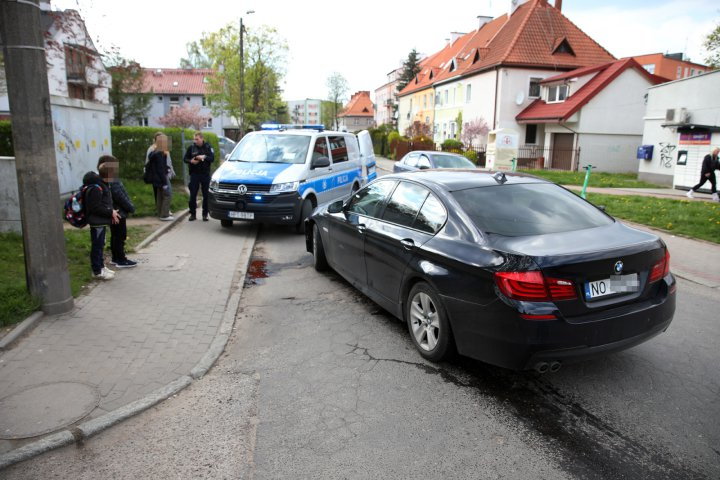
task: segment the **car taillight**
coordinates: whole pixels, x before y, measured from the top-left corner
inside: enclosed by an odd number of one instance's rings
[[[649,278],[649,282],[652,283],[660,280],[666,276],[669,272],[670,266],[670,255],[668,250],[666,248],[664,258],[653,266],[650,272]]]
[[[496,283],[503,294],[509,298],[517,300],[530,301],[537,301],[567,300],[576,298],[576,290],[573,282],[568,280],[546,277],[540,271],[529,271],[525,272],[497,272],[494,274]]]

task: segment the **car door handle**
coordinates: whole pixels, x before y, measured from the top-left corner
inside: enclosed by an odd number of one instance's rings
[[[356,228],[359,233],[366,233],[364,232],[368,229],[367,228],[364,224],[358,224]]]
[[[404,249],[408,250],[412,250],[413,249],[415,245],[413,240],[411,239],[402,239],[400,243],[402,244]]]

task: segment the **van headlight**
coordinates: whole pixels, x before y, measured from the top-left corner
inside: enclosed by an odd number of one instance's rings
[[[297,191],[299,186],[299,181],[294,181],[296,182],[291,182],[275,184],[271,185],[270,193],[279,193],[292,192]]]
[[[209,189],[215,191],[217,191],[219,185],[217,180],[211,180],[209,185]]]

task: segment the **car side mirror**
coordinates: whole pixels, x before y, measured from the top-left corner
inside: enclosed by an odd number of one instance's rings
[[[330,213],[334,214],[343,212],[344,206],[344,201],[342,200],[338,200],[328,205],[327,211]]]
[[[328,157],[321,156],[321,157],[314,158],[311,163],[311,169],[320,168],[325,168],[330,166],[330,161]]]
[[[419,170],[423,170],[430,169],[430,167],[425,165],[421,165],[423,166],[418,166]]]

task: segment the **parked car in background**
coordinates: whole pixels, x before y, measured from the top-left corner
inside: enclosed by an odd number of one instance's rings
[[[469,169],[477,167],[469,160],[461,155],[446,152],[428,151],[412,151],[407,154],[399,161],[395,163],[393,169],[394,173],[429,169],[444,168],[458,168]]]
[[[221,153],[222,157],[220,158],[224,159],[226,155],[229,155],[236,146],[236,142],[224,136],[218,136],[218,140]]]
[[[504,368],[556,371],[562,363],[632,347],[666,330],[673,319],[676,299],[676,282],[669,270],[669,252],[660,237],[626,226],[582,198],[553,183],[530,176],[498,172],[493,174],[476,170],[431,170],[384,176],[362,188],[346,201],[338,201],[317,209],[306,223],[306,245],[318,270],[331,267],[386,310],[406,322],[413,343],[423,357],[437,362],[454,351]]]

